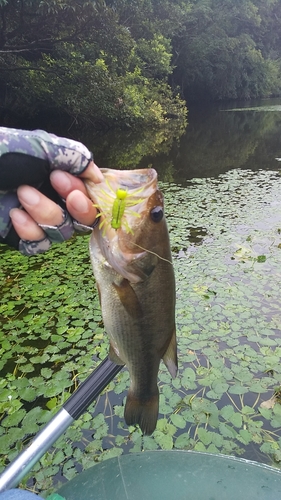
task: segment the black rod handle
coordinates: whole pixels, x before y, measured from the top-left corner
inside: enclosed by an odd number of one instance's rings
[[[0,493],[6,490],[17,486],[23,477],[31,470],[34,465],[52,445],[73,422],[73,420],[78,418],[97,397],[100,393],[121,369],[123,367],[113,363],[106,357],[92,373],[78,388],[70,397],[59,411],[51,420],[37,435],[34,439],[6,469],[0,476]]]
[[[77,419],[99,395],[102,391],[113,379],[123,367],[112,362],[106,357],[97,367],[92,373],[76,390],[65,403],[63,407],[71,416],[73,419]]]

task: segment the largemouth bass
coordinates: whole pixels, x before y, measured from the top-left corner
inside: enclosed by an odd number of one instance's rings
[[[87,180],[86,185],[91,198],[100,211],[100,224],[94,229],[90,242],[90,252],[93,269],[97,284],[105,329],[110,338],[109,358],[117,364],[126,365],[129,371],[131,382],[127,397],[124,416],[127,425],[139,424],[143,434],[151,434],[156,428],[159,406],[159,393],[157,383],[160,362],[162,358],[173,379],[177,372],[176,334],[175,329],[175,282],[167,227],[164,214],[163,197],[157,186],[157,172],[151,169],[124,171],[101,169],[105,179],[103,183],[95,185]]]

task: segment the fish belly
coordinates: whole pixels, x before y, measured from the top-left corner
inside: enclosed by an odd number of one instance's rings
[[[144,434],[150,434],[154,431],[157,422],[159,403],[159,395],[157,380],[160,361],[169,346],[174,330],[174,319],[173,274],[166,263],[159,264],[150,277],[143,282],[135,284],[130,283],[116,272],[112,267],[102,260],[93,259],[94,272],[99,290],[102,313],[105,329],[110,339],[110,358],[120,364],[126,364],[130,374],[131,383],[127,398],[125,410],[125,420],[128,425],[139,424]]]

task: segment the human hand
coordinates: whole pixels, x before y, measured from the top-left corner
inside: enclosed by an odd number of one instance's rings
[[[61,207],[34,188],[26,185],[23,185],[18,188],[17,193],[19,200],[25,211],[15,208],[10,211],[10,216],[15,230],[22,241],[20,248],[23,253],[31,254],[41,252],[46,250],[51,246],[51,241],[63,241],[70,238],[73,233],[73,226],[70,218],[66,219]],[[66,200],[66,209],[71,216],[82,225],[91,226],[94,222],[96,217],[97,211],[88,197],[86,189],[82,180],[66,172],[59,170],[54,170],[50,175],[50,180],[53,187],[62,198]],[[89,179],[96,183],[102,182],[103,177],[99,169],[92,161],[80,177]]]

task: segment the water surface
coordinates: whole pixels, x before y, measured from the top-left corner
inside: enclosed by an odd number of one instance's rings
[[[280,99],[266,100],[253,104],[249,110],[244,103],[245,111],[238,102],[237,107],[233,109],[233,103],[190,108],[188,116],[188,125],[184,134],[180,138],[170,139],[164,132],[157,134],[150,131],[136,135],[127,131],[119,133],[109,133],[103,138],[95,138],[92,143],[92,147],[97,163],[102,166],[128,168],[153,166],[158,171],[160,179],[182,183],[186,180],[195,177],[211,177],[235,168],[250,169],[256,170],[261,169],[265,170],[278,168],[276,157],[281,157],[281,143],[280,139],[281,123]]]
[[[155,449],[188,449],[236,455],[279,466],[281,459],[281,406],[272,398],[281,385],[281,305],[280,301],[281,261],[281,179],[279,172],[281,152],[280,129],[281,122],[280,101],[255,103],[250,109],[222,105],[190,110],[188,127],[183,135],[166,130],[139,135],[125,131],[93,139],[88,131],[87,142],[92,144],[97,164],[113,168],[128,168],[152,166],[158,171],[165,200],[177,285],[177,320],[179,359],[179,375],[173,382],[163,365],[159,374],[160,412],[157,428],[152,436],[143,438],[137,428],[126,428],[123,418],[123,403],[128,387],[128,372],[124,368],[99,399],[65,434],[35,468],[28,482],[40,491],[47,491],[59,479],[63,481],[99,461],[124,453]],[[1,324],[0,393],[0,446],[2,467],[16,455],[24,442],[42,425],[75,387],[107,354],[108,340],[104,335],[99,305],[87,249],[88,238],[78,238],[63,245],[56,245],[46,254],[28,260],[14,251],[1,250],[0,280],[1,284],[0,319]]]

